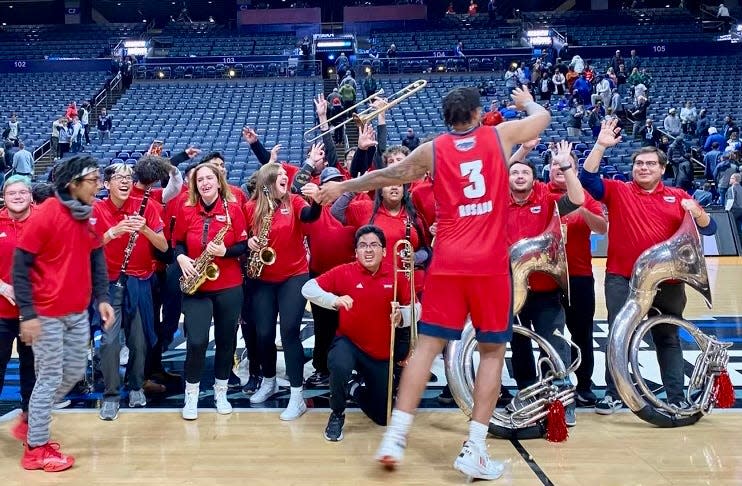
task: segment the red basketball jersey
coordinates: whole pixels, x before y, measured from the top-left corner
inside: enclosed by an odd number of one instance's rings
[[[506,231],[508,197],[509,191],[506,163],[497,132],[491,127],[484,126],[462,134],[447,133],[436,138],[433,143],[434,157],[433,191],[436,205],[436,220],[438,224],[430,273],[438,275],[500,275],[509,273],[509,258]]]

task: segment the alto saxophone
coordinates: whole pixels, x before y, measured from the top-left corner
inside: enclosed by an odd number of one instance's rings
[[[193,295],[206,280],[215,281],[220,275],[219,267],[213,261],[214,257],[205,250],[202,253],[193,263],[196,274],[194,277],[181,276],[179,280],[181,291],[188,295]],[[223,200],[226,217],[226,223],[213,238],[212,242],[218,245],[223,244],[225,235],[231,228],[231,219],[228,212],[227,201]]]
[[[255,251],[251,251],[247,264],[247,274],[249,278],[258,279],[261,274],[265,265],[269,266],[274,264],[276,259],[276,253],[274,249],[268,245],[269,242],[268,237],[272,222],[275,210],[275,205],[267,188],[263,187],[263,191],[269,202],[269,212],[262,218],[260,230],[258,237],[258,241],[259,249]]]

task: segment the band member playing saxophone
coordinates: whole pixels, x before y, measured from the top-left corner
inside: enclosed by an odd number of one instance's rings
[[[182,304],[187,345],[185,365],[185,402],[181,416],[187,420],[195,420],[199,416],[197,412],[199,389],[207,349],[212,318],[214,322],[215,347],[214,370],[215,375],[214,396],[217,412],[221,414],[230,414],[233,408],[227,399],[228,381],[233,360],[235,333],[243,297],[242,284],[242,274],[238,258],[247,251],[244,215],[228,186],[223,171],[211,163],[198,165],[189,181],[189,194],[186,202],[179,211],[174,232],[176,260],[182,272],[181,287],[188,286],[188,292],[184,292]],[[201,268],[200,262],[208,262],[205,268]]]
[[[339,326],[328,353],[328,367],[330,371],[330,404],[332,411],[324,435],[327,441],[342,441],[347,398],[353,398],[370,419],[381,426],[386,424],[390,339],[390,315],[394,314],[393,319],[397,326],[401,320],[401,313],[389,305],[393,302],[395,272],[391,265],[385,261],[386,241],[384,234],[378,227],[368,225],[360,228],[355,234],[356,261],[338,266],[307,282],[302,289],[303,295],[313,304],[339,312]],[[409,281],[406,277],[398,278],[399,304],[409,305]],[[354,370],[358,372],[359,379],[345,391]]]
[[[633,154],[632,182],[625,182],[602,179],[599,174],[600,162],[606,150],[622,141],[617,120],[603,121],[597,140],[580,173],[580,180],[593,197],[607,206],[610,222],[608,230],[608,257],[606,270],[605,293],[609,328],[629,296],[629,284],[635,262],[645,250],[670,238],[679,229],[687,210],[691,214],[700,233],[704,235],[714,235],[717,223],[682,189],[665,186],[661,180],[667,165],[667,155],[654,147],[643,147]],[[665,323],[650,328],[656,349],[661,376],[667,395],[668,403],[682,407],[685,397],[683,393],[684,379],[684,362],[677,326]],[[661,285],[651,307],[661,313],[681,317],[686,303],[684,283],[666,282]],[[604,398],[597,403],[595,409],[598,414],[609,415],[623,406],[608,367],[605,376],[607,388]]]
[[[120,348],[120,332],[124,332],[129,353],[127,371],[129,394],[129,407],[141,407],[147,404],[143,389],[146,355],[157,341],[151,292],[154,267],[154,250],[165,251],[169,248],[163,232],[163,224],[156,202],[148,202],[148,192],[142,200],[131,196],[133,187],[133,169],[124,163],[107,166],[104,172],[104,184],[109,193],[109,197],[95,205],[93,210],[94,226],[103,240],[108,273],[110,298],[115,312],[115,320],[112,326],[105,330],[101,339],[100,364],[105,386],[104,397],[99,415],[102,420],[115,420],[118,416],[120,396],[119,356]]]
[[[256,328],[258,357],[264,377],[259,388],[250,398],[251,403],[256,404],[264,402],[278,391],[276,379],[276,361],[277,357],[275,343],[276,319],[280,314],[280,332],[291,390],[289,404],[279,417],[283,420],[295,420],[306,412],[306,405],[303,398],[303,374],[304,356],[300,336],[300,328],[306,301],[301,295],[301,288],[309,278],[307,256],[301,224],[317,220],[321,213],[321,206],[315,203],[310,206],[301,196],[289,193],[289,179],[284,168],[278,163],[267,163],[257,173],[255,197],[245,205],[245,213],[252,236],[247,240],[250,251],[248,272],[255,280],[252,291],[251,310]],[[319,188],[310,182],[302,188],[302,194],[315,198]],[[265,258],[274,259],[269,264]]]

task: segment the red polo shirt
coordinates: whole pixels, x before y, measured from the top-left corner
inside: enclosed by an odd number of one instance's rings
[[[355,228],[343,225],[333,217],[329,206],[323,206],[320,218],[316,221],[309,223],[301,223],[302,229],[308,240],[310,257],[309,268],[313,274],[319,275],[341,264],[353,261],[355,257],[354,242]]]
[[[677,230],[682,222],[685,212],[681,205],[681,200],[690,198],[686,191],[671,187],[666,187],[661,181],[653,193],[648,193],[634,182],[623,182],[611,180],[603,180],[605,192],[602,202],[607,205],[610,222],[608,232],[607,272],[631,278],[634,264],[641,253],[649,248],[670,238]]]
[[[567,225],[567,230],[566,249],[569,272],[569,276],[592,276],[592,260],[590,239],[591,231],[579,209],[561,218],[562,223]],[[603,217],[603,210],[601,205],[584,189],[585,201],[582,207],[594,214]],[[551,182],[546,185],[553,198],[557,200],[566,194],[566,189],[563,190]]]
[[[423,221],[426,229],[427,230],[436,222],[436,208],[432,180],[426,179],[424,181],[418,184],[411,192],[412,201],[417,213]]]
[[[547,227],[553,216],[555,208],[555,202],[545,185],[540,182],[535,182],[531,193],[524,203],[520,204],[516,203],[511,194],[507,214],[507,241],[509,247],[521,239],[540,235]],[[541,292],[553,291],[558,288],[557,282],[550,276],[541,272],[536,272],[530,275],[528,282],[530,290]]]
[[[268,282],[282,282],[291,277],[308,273],[307,251],[304,242],[304,236],[300,219],[301,210],[309,205],[300,195],[290,194],[288,203],[282,202],[280,206],[275,209],[268,236],[269,246],[276,251],[276,260],[273,265],[264,265],[260,280]],[[257,236],[260,231],[261,222],[253,223],[256,200],[249,200],[245,206],[245,213],[248,224],[251,228],[251,234]]]
[[[202,254],[206,246],[226,224],[227,220],[222,201],[217,201],[212,211],[206,211],[198,201],[195,206],[182,205],[178,213],[173,237],[175,241],[185,242],[188,257],[195,259]],[[242,285],[242,274],[239,262],[237,257],[215,257],[213,261],[220,269],[220,275],[216,280],[212,281],[207,280],[199,289],[199,291],[217,291]],[[228,209],[232,227],[226,234],[224,238],[224,245],[228,247],[245,240],[247,235],[243,212],[236,202],[228,202]]]
[[[126,218],[138,214],[142,200],[130,196],[124,202],[121,208],[117,208],[110,198],[104,200],[95,204],[91,222],[102,240],[107,231]],[[142,279],[147,278],[153,273],[155,267],[154,246],[141,233],[137,239],[129,260],[126,274]],[[109,281],[113,281],[118,278],[124,255],[130,239],[130,234],[121,234],[111,240],[103,247],[108,271]],[[163,223],[157,207],[158,203],[148,202],[144,214],[147,226],[156,233],[163,232]]]
[[[92,293],[91,254],[93,250],[100,247],[102,243],[89,220],[80,221],[73,218],[70,212],[55,196],[43,202],[25,224],[18,243],[18,247],[36,256],[30,274],[32,287],[34,308],[39,315],[47,317],[60,317],[85,311],[90,303]]]
[[[389,359],[391,315],[391,303],[393,299],[393,272],[390,265],[384,263],[374,275],[356,261],[338,266],[318,277],[317,282],[321,289],[339,296],[349,295],[354,301],[350,310],[339,308],[339,323],[337,335],[346,337],[362,350],[374,359],[381,360]],[[399,278],[398,298],[401,305],[409,305],[409,284],[407,278]]]
[[[21,221],[13,220],[9,214],[7,208],[0,209],[0,279],[12,286],[12,272],[14,253],[16,247],[21,233],[31,216]],[[17,319],[19,314],[19,309],[4,297],[0,297],[0,318],[11,319]],[[35,207],[31,204],[31,213],[35,213]]]
[[[159,203],[160,208],[164,205],[163,200],[163,188],[152,188],[150,192],[150,200]],[[130,194],[130,198],[132,197],[142,200],[146,191],[146,190],[141,188],[134,184],[131,189]]]

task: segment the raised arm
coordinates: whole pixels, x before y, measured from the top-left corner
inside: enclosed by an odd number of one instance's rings
[[[602,200],[604,193],[604,185],[598,174],[600,166],[600,163],[607,148],[612,147],[619,143],[622,138],[620,134],[621,128],[617,127],[618,119],[613,119],[601,122],[601,130],[595,144],[583,165],[580,175],[580,181],[585,189],[597,200]]]
[[[541,133],[547,128],[551,120],[551,114],[534,100],[527,88],[523,87],[521,88],[516,88],[511,95],[517,109],[526,112],[528,116],[522,119],[507,122],[497,125],[496,130],[499,136],[504,154],[511,154],[513,146],[538,138]]]

